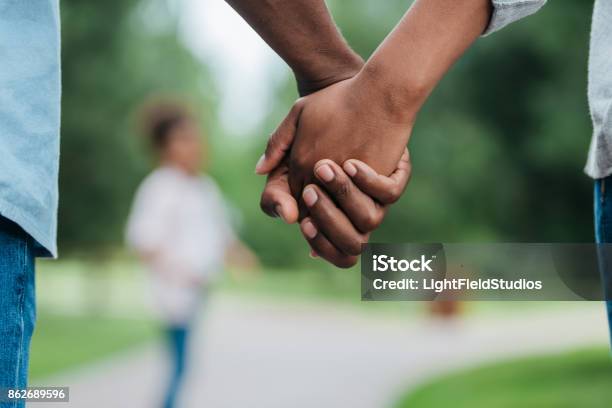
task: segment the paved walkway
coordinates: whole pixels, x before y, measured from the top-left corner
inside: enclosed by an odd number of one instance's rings
[[[603,310],[600,304],[570,303],[538,312],[531,310],[509,314],[506,310],[502,317],[478,316],[450,325],[421,318],[410,320],[386,318],[323,305],[289,305],[265,303],[248,304],[226,297],[219,297],[210,304],[208,316],[198,335],[190,382],[185,391],[184,408],[239,408],[380,408],[389,406],[406,387],[415,385],[435,374],[478,362],[537,352],[553,352],[583,345],[604,344],[607,340]],[[77,371],[49,380],[45,385],[69,385],[71,389],[71,404],[31,404],[36,408],[64,406],[94,408],[155,408],[163,379],[161,375],[165,362],[159,345],[151,345]]]

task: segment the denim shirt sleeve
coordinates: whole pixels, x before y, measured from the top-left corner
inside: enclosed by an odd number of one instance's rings
[[[514,22],[537,12],[540,8],[546,4],[547,0],[492,0],[493,9],[491,19],[487,28],[483,34],[485,36],[497,31]]]

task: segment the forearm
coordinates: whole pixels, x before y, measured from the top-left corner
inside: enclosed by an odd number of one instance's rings
[[[301,94],[305,94],[339,81],[353,76],[363,67],[363,60],[348,45],[338,30],[323,0],[226,0],[292,69],[296,77]]]
[[[383,94],[388,108],[396,112],[401,119],[411,121],[428,96],[451,66],[484,31],[491,16],[491,0],[416,0],[410,9],[365,65],[363,75],[367,81],[371,81],[376,89]]]

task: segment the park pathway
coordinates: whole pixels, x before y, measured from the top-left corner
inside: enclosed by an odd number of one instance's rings
[[[221,295],[210,302],[207,320],[201,326],[195,344],[195,360],[191,367],[191,377],[185,391],[184,408],[387,408],[402,391],[442,372],[484,361],[540,352],[553,352],[585,345],[604,344],[607,340],[603,310],[600,304],[573,303],[543,308],[517,308],[516,312],[506,310],[495,314],[479,314],[451,324],[430,320],[418,315],[413,319],[393,317],[325,304],[294,304],[251,302]],[[153,344],[48,380],[43,385],[70,385],[70,404],[29,404],[36,408],[60,407],[99,408],[155,408],[162,384],[161,373],[165,363],[160,346]]]

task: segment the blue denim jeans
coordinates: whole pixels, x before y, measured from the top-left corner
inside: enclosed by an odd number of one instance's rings
[[[174,408],[182,385],[185,373],[186,356],[190,331],[189,327],[187,325],[170,327],[165,330],[170,353],[172,360],[172,365],[170,378],[163,404],[163,408]]]
[[[0,388],[26,388],[28,378],[29,348],[34,327],[36,314],[35,310],[34,255],[33,241],[20,227],[0,216]],[[24,403],[18,402],[0,402],[0,408],[9,408],[25,407]]]
[[[597,243],[612,243],[612,176],[602,179],[595,180],[594,197],[595,234]],[[610,287],[612,276],[612,266],[606,258],[600,252],[600,270],[605,289]],[[607,313],[611,339],[612,341],[612,299],[606,302]],[[606,299],[611,299],[612,293],[606,293]]]

